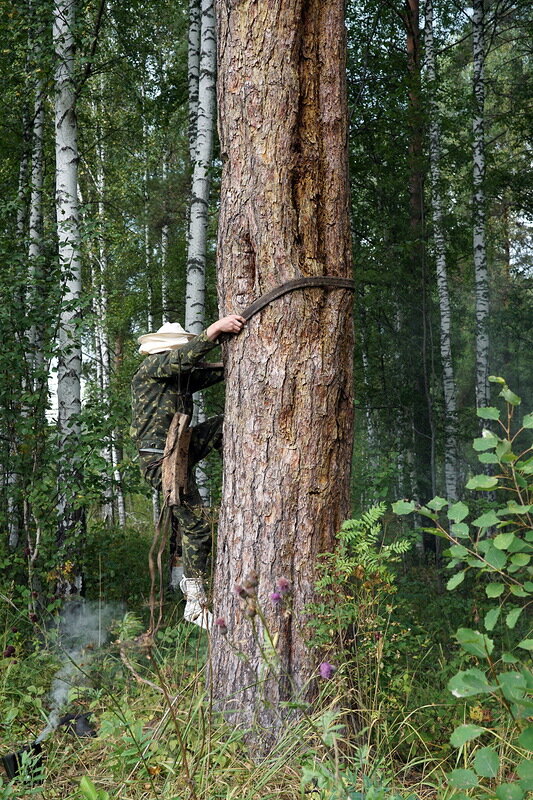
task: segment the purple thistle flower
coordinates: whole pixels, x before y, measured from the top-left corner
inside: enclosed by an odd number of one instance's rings
[[[320,676],[324,679],[331,679],[336,670],[335,666],[334,666],[328,662],[322,662],[319,666],[319,670]]]
[[[290,590],[291,586],[290,582],[285,578],[283,577],[278,579],[276,586],[277,590],[283,595],[288,594]]]
[[[281,593],[277,591],[275,591],[270,594],[270,599],[272,603],[276,605],[277,604],[281,602],[283,598]]]
[[[219,617],[218,619],[217,617],[215,624],[218,628],[220,632],[222,635],[226,635],[228,631],[228,630],[225,619],[223,617]]]
[[[253,570],[245,577],[243,585],[247,590],[254,589],[258,586],[259,580],[258,573],[254,570]]]

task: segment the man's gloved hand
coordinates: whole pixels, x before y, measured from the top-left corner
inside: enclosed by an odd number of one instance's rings
[[[232,314],[220,319],[208,327],[206,331],[207,338],[212,341],[218,338],[221,333],[236,334],[241,332],[246,322],[245,318],[236,314]]]

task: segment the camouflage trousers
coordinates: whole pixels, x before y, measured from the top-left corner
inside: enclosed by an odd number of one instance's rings
[[[202,501],[194,476],[194,467],[214,449],[221,450],[223,415],[216,415],[197,425],[192,427],[189,450],[187,490],[182,497],[182,504],[171,508],[172,537],[176,543],[173,550],[179,553],[179,541],[181,540],[184,576],[190,577],[198,577],[206,581],[210,574],[210,559],[213,535],[212,524],[208,510],[202,505]],[[151,452],[144,452],[140,449],[139,453],[141,470],[145,479],[155,489],[160,491],[162,483],[162,458]]]

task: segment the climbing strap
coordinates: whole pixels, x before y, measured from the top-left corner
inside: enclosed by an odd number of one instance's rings
[[[162,489],[164,504],[170,507],[181,505],[181,495],[186,492],[188,479],[188,453],[192,430],[189,426],[190,417],[177,411],[172,420],[167,436],[164,454],[162,461]]]
[[[297,289],[312,288],[323,288],[355,290],[355,284],[353,280],[341,277],[325,276],[315,276],[311,277],[302,277],[291,280],[262,295],[258,298],[240,313],[247,321],[273,301]]]

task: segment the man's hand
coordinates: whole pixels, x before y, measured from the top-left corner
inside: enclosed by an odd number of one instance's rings
[[[246,321],[244,317],[234,314],[232,314],[220,319],[208,327],[206,331],[206,334],[209,340],[214,341],[220,334],[224,333],[237,334],[241,332]]]

